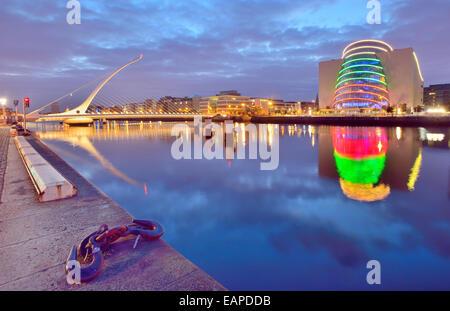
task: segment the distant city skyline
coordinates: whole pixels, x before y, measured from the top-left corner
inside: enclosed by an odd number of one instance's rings
[[[340,51],[350,42],[367,38],[380,39],[390,43],[395,48],[415,48],[422,70],[426,85],[448,83],[450,67],[446,60],[450,42],[445,39],[450,29],[447,13],[450,9],[450,2],[443,0],[404,0],[382,1],[382,24],[369,26],[366,21],[367,10],[365,0],[352,2],[343,0],[282,1],[268,0],[251,2],[204,0],[168,2],[154,1],[107,1],[81,0],[81,25],[67,25],[65,1],[44,0],[36,2],[12,0],[3,0],[0,15],[0,30],[2,38],[0,53],[0,96],[7,98],[11,108],[13,99],[29,96],[35,108],[45,105],[62,95],[110,71],[143,53],[144,60],[115,77],[99,96],[114,97],[158,98],[167,95],[182,97],[195,95],[212,96],[223,90],[235,89],[244,95],[252,97],[277,98],[287,101],[310,101],[315,99],[318,92],[318,62],[338,57]]]

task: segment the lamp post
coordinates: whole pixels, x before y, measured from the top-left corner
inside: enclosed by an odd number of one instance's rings
[[[18,108],[19,100],[14,100],[13,103],[15,107],[15,120],[16,124],[19,122],[18,117]]]
[[[26,108],[29,108],[30,106],[30,98],[28,97],[24,97],[23,100],[23,123],[24,131],[25,135],[27,133],[26,118]]]
[[[5,108],[7,100],[5,99],[7,98],[0,98],[0,103],[2,107],[2,119],[5,119],[5,123],[7,123],[6,112]]]

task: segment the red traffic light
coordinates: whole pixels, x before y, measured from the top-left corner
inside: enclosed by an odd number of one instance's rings
[[[25,97],[24,96],[23,100],[25,107],[28,108],[30,107],[30,99]]]

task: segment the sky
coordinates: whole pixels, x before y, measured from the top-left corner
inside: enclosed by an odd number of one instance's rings
[[[381,0],[381,24],[368,24],[366,18],[370,11],[367,7],[368,0],[189,0],[180,1],[160,0],[81,0],[81,24],[69,25],[66,20],[67,13],[66,0],[2,0],[0,6],[0,97],[6,97],[10,106],[13,99],[29,96],[33,107],[40,107],[77,88],[112,71],[143,53],[144,58],[126,69],[111,80],[98,96],[105,98],[158,98],[165,95],[180,96],[211,96],[222,90],[236,89],[245,96],[278,98],[290,101],[306,101],[315,99],[318,92],[318,62],[339,58],[344,47],[353,41],[370,38],[384,40],[396,48],[413,47],[417,54],[426,84],[450,83],[450,65],[447,59],[450,48],[449,0]]]

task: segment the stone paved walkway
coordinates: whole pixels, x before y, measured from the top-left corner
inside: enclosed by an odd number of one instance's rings
[[[0,126],[0,203],[1,201],[3,189],[4,179],[6,169],[7,159],[8,150],[10,134],[9,131],[10,131],[9,127],[4,126]]]

